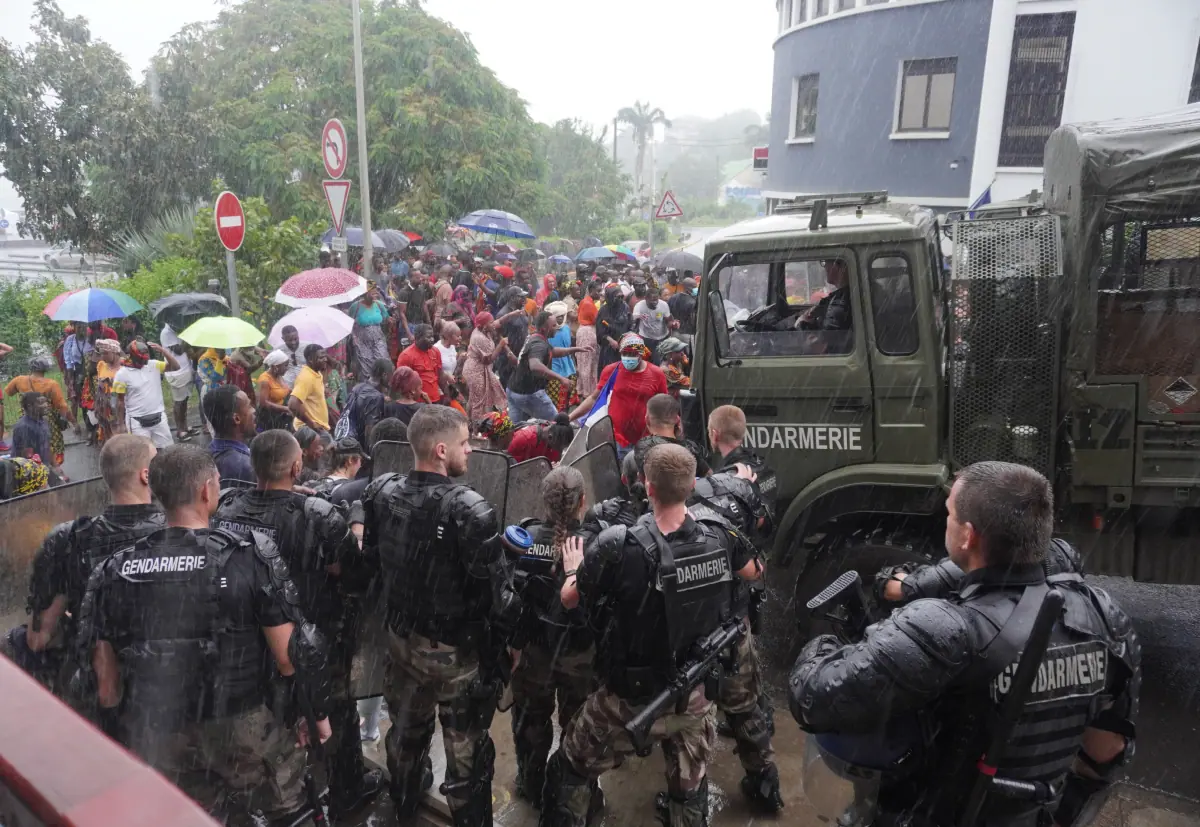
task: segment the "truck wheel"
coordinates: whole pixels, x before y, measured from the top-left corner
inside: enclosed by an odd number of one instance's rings
[[[793,605],[796,623],[796,639],[793,647],[793,658],[810,639],[823,634],[838,634],[839,630],[825,618],[813,616],[806,609],[806,603],[845,571],[854,570],[859,573],[869,605],[874,606],[875,599],[873,593],[875,576],[883,567],[911,563],[929,563],[942,556],[927,537],[875,527],[840,533],[835,530],[826,536],[810,556],[796,583]]]

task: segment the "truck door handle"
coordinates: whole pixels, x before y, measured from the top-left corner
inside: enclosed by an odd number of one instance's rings
[[[752,405],[743,405],[743,413],[747,415],[766,416],[778,416],[778,408],[774,405]]]
[[[862,413],[870,410],[870,405],[868,401],[862,398],[835,398],[832,403],[832,411],[835,413]]]

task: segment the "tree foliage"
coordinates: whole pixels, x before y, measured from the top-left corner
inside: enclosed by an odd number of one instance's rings
[[[646,149],[653,138],[656,125],[662,124],[669,128],[672,124],[661,108],[651,108],[649,104],[636,101],[633,107],[624,107],[617,113],[617,121],[630,125],[637,150],[634,178],[639,192],[643,189]]]
[[[536,228],[540,235],[582,236],[611,220],[628,192],[630,183],[613,162],[604,142],[605,135],[595,136],[590,128],[575,120],[561,120],[551,127],[539,125],[548,169],[544,197],[537,214],[542,216]]]

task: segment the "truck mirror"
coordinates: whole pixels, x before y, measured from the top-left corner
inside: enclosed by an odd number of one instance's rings
[[[728,322],[723,298],[718,290],[712,290],[708,295],[710,314],[710,319],[719,354],[728,355],[730,351],[730,340]]]

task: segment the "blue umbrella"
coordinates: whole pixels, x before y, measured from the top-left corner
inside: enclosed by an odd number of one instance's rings
[[[560,254],[549,256],[548,262],[555,264],[568,264],[572,263],[572,259],[568,256]]]
[[[575,261],[611,260],[618,257],[617,253],[605,247],[591,247],[583,250],[576,257]]]
[[[348,246],[363,247],[363,230],[359,227],[344,227],[344,233]],[[387,246],[382,238],[376,233],[372,232],[371,236],[373,248],[387,249]],[[328,244],[336,235],[331,227],[321,238],[322,244]]]
[[[100,288],[89,288],[68,295],[49,316],[56,321],[70,321],[89,322],[112,318],[123,318],[143,309],[141,304],[129,296],[119,291]]]
[[[463,217],[456,222],[458,226],[474,231],[513,238],[534,239],[536,235],[528,224],[517,215],[499,210],[478,210]]]

